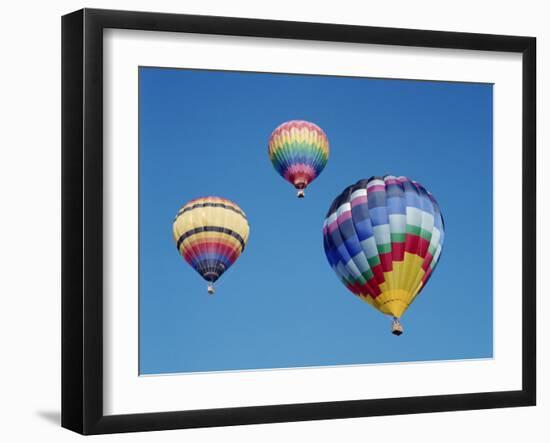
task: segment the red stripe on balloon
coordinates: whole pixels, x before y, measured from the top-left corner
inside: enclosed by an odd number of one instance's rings
[[[357,295],[364,295],[368,294],[373,298],[375,298],[381,294],[381,291],[375,279],[373,278],[364,284],[361,284],[357,282],[353,284],[347,286],[350,291]]]
[[[420,236],[419,243],[419,248],[417,254],[418,255],[424,258],[426,255],[427,254],[430,242],[427,240],[421,237]]]
[[[422,269],[426,272],[427,272],[433,259],[433,256],[429,252],[425,255],[424,260],[422,265]]]
[[[232,264],[236,259],[238,257],[236,252],[228,243],[209,241],[194,244],[193,246],[185,249],[184,252],[184,256],[185,260],[189,262],[194,258],[204,253],[217,253],[226,257]]]
[[[394,242],[396,243],[392,243],[392,257],[393,261],[404,261],[405,243],[403,242]]]
[[[424,258],[427,253],[429,246],[429,241],[417,235],[411,234],[406,234],[405,247],[405,251],[418,256]]]
[[[384,283],[385,280],[383,272],[384,272],[381,264],[379,264],[373,267],[372,266],[372,271],[376,280],[377,283],[380,284]]]
[[[392,271],[393,268],[392,263],[392,254],[393,253],[390,252],[382,254],[379,255],[381,263],[381,266],[384,272],[388,272]]]
[[[432,268],[429,268],[425,275],[423,276],[422,281],[422,287],[424,287],[424,286],[429,279],[429,276],[430,278],[432,272]]]
[[[416,235],[412,234],[406,234],[405,243],[405,251],[409,253],[416,254],[420,237]]]

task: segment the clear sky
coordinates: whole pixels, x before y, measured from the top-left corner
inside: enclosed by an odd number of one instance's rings
[[[141,374],[273,368],[492,357],[492,113],[493,85],[457,83],[146,68],[140,68],[140,368]],[[397,338],[390,333],[390,320],[348,291],[331,270],[323,251],[322,224],[331,202],[344,188],[362,178],[383,174],[404,175],[423,184],[438,200],[445,220],[446,234],[442,257],[427,286],[402,317],[405,333]],[[180,257],[172,237],[172,221],[179,208],[190,199],[214,194],[234,201],[246,212],[250,226],[250,239],[242,257],[219,279],[215,296],[208,296],[205,281]],[[267,155],[267,142],[273,128],[290,119],[310,120],[325,130],[332,150],[326,169],[307,189],[305,199],[296,199],[294,188],[275,172]]]

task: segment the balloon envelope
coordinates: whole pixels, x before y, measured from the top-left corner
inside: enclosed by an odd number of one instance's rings
[[[178,250],[183,257],[207,282],[214,283],[234,263],[244,250],[249,236],[249,227],[246,216],[240,207],[229,200],[211,196],[193,200],[185,204],[179,211],[175,218],[173,225],[173,234]]]
[[[325,254],[332,268],[349,290],[383,313],[399,318],[426,284],[439,260],[444,240],[444,223],[439,206],[435,199],[422,185],[405,177],[384,176],[361,180],[345,189],[333,202],[326,217],[323,228]]]
[[[269,140],[268,151],[271,162],[278,173],[286,180],[299,190],[298,195],[303,197],[303,190],[319,175],[326,165],[329,157],[329,143],[326,135],[320,127],[313,123],[301,120],[292,120],[282,124],[273,131]]]

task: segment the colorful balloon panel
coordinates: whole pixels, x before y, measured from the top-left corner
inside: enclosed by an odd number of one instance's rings
[[[422,185],[405,177],[383,176],[362,180],[344,190],[333,202],[327,214],[323,228],[325,254],[332,268],[349,290],[383,313],[399,318],[427,283],[440,257],[444,239],[444,221],[437,201]]]
[[[240,207],[229,200],[211,196],[193,200],[185,204],[176,215],[173,225],[173,234],[178,250],[185,260],[207,281],[213,283],[232,265],[243,252],[249,237],[249,227],[246,216]]]
[[[276,171],[286,180],[299,190],[305,189],[319,175],[326,165],[329,157],[329,144],[327,136],[321,128],[313,123],[301,120],[293,120],[284,123],[277,127],[270,136],[268,147],[269,157]]]

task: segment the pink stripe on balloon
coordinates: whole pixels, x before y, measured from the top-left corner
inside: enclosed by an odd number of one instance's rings
[[[376,192],[385,191],[385,186],[381,185],[375,185],[373,186],[367,187],[368,192]]]
[[[338,224],[342,223],[351,218],[352,216],[351,210],[347,210],[338,216],[337,219]]]
[[[351,203],[352,207],[356,207],[355,206],[367,203],[368,199],[366,195],[362,195],[362,196],[357,197],[352,200],[351,199]]]
[[[308,183],[314,179],[316,175],[315,170],[312,166],[306,164],[299,163],[290,165],[285,171],[284,174],[284,178],[294,184],[295,179],[299,177],[304,177]]]
[[[385,179],[385,183],[388,185],[397,185],[401,183],[399,180],[395,179],[391,179],[387,178],[389,179]]]
[[[336,219],[335,221],[331,223],[328,227],[329,234],[335,231],[338,227],[338,223]]]

